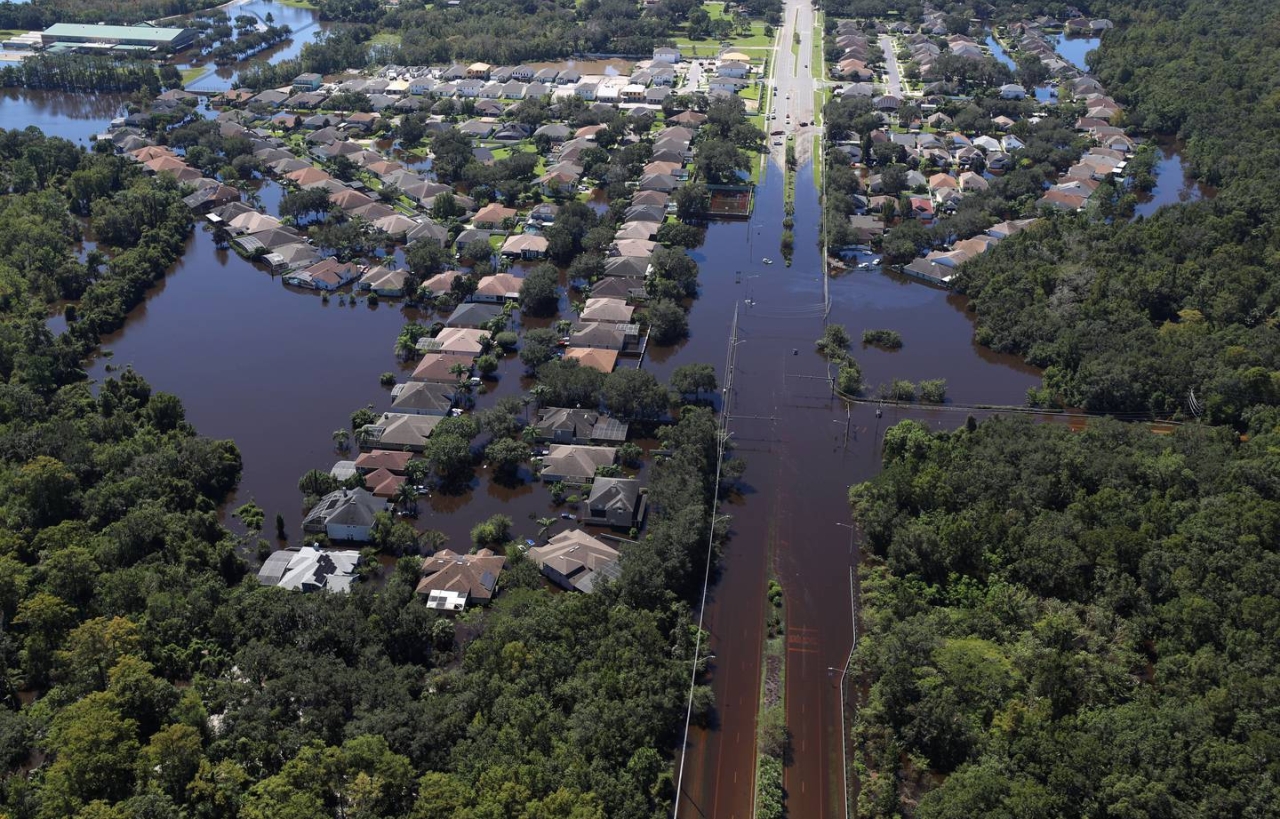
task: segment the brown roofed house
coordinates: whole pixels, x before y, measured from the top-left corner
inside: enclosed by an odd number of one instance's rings
[[[444,548],[423,562],[421,571],[423,576],[416,588],[416,593],[427,595],[427,606],[436,610],[457,612],[463,610],[467,604],[486,604],[496,592],[497,579],[505,566],[506,558],[488,549],[482,549],[473,554],[459,554]]]

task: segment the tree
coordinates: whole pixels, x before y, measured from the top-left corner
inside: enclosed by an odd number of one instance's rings
[[[549,316],[555,314],[559,301],[559,273],[553,266],[545,264],[537,267],[523,279],[520,289],[520,304],[523,312],[532,316]]]
[[[194,727],[174,723],[151,735],[148,745],[141,749],[137,767],[137,778],[143,788],[164,794],[179,805],[187,801],[187,788],[198,772],[203,759],[201,735]]]
[[[529,371],[533,371],[554,358],[556,348],[559,338],[555,331],[547,328],[536,328],[525,332],[519,355],[520,359]]]
[[[476,367],[481,374],[486,377],[493,375],[497,370],[499,366],[498,360],[492,355],[487,354],[481,356],[476,359]]]
[[[354,431],[376,422],[378,417],[371,408],[365,407],[353,412],[351,416],[351,426]]]
[[[668,404],[668,392],[648,370],[634,369],[621,369],[609,374],[605,379],[602,389],[602,398],[609,410],[620,417],[634,419],[655,418],[664,414]]]
[[[658,230],[657,239],[662,244],[673,247],[690,248],[697,248],[703,241],[704,232],[700,229],[677,221],[664,223]]]
[[[747,157],[737,146],[725,139],[708,139],[701,144],[694,158],[694,165],[700,175],[707,183],[720,185],[735,184],[740,181],[739,172],[748,169]]]
[[[498,546],[510,540],[510,530],[513,522],[510,517],[500,514],[496,514],[472,528],[471,533],[472,542],[479,546]]]
[[[50,815],[72,816],[80,806],[95,799],[117,801],[128,795],[132,788],[135,763],[140,749],[136,737],[137,724],[119,714],[117,697],[107,692],[94,692],[62,709],[55,717],[49,733],[49,747],[56,755],[46,774],[46,782],[42,792],[46,801],[45,807],[55,809]]]
[[[519,441],[509,438],[498,438],[491,442],[485,449],[485,458],[495,472],[507,477],[513,476],[520,464],[528,460],[530,453],[527,445]]]
[[[414,275],[420,278],[428,278],[442,272],[448,267],[450,260],[448,252],[435,242],[427,239],[421,239],[409,244],[405,256],[407,265]]]
[[[705,184],[697,183],[683,185],[677,189],[671,198],[676,206],[676,214],[679,219],[686,220],[696,218],[705,214],[710,210],[710,193]]]
[[[693,363],[679,366],[672,373],[670,383],[673,390],[682,395],[693,395],[698,398],[704,392],[714,393],[717,388],[717,381],[714,368],[708,364]]]
[[[339,488],[339,482],[330,473],[315,469],[311,469],[301,477],[298,484],[299,490],[309,497],[320,497],[328,494]]]
[[[653,342],[662,345],[672,344],[682,339],[688,335],[688,319],[682,307],[673,301],[661,299],[650,305],[646,313],[650,327],[650,337]]]
[[[321,187],[288,191],[282,198],[279,207],[279,211],[282,216],[293,217],[301,222],[307,217],[323,217],[331,211],[334,207],[329,198],[330,192],[327,188]]]

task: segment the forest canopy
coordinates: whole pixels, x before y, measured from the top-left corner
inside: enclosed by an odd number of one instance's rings
[[[1255,417],[1247,444],[1223,428],[1185,426],[1169,437],[1111,420],[1092,422],[1084,432],[1029,420],[992,420],[948,433],[932,433],[916,422],[902,422],[886,433],[884,472],[849,494],[872,561],[863,571],[864,634],[854,661],[871,684],[854,729],[863,764],[876,775],[863,778],[862,815],[892,816],[909,797],[920,819],[985,816],[1266,816],[1280,800],[1280,713],[1276,709],[1280,566],[1275,547],[1280,519],[1280,416],[1273,408]]]

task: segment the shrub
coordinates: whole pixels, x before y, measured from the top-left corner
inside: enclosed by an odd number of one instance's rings
[[[910,381],[899,379],[894,379],[886,389],[886,397],[893,400],[910,402],[915,400],[916,396],[916,386]]]
[[[887,349],[899,349],[903,346],[901,336],[897,331],[885,329],[877,329],[873,330],[865,330],[862,335],[862,342],[866,345],[871,345]]]
[[[921,401],[928,403],[939,404],[945,403],[946,399],[946,382],[944,379],[923,380],[918,384]]]

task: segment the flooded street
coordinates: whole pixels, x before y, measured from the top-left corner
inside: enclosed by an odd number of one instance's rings
[[[850,571],[858,558],[848,523],[847,488],[880,470],[880,440],[887,426],[911,416],[945,429],[963,424],[965,415],[941,409],[887,410],[878,419],[872,406],[847,407],[831,397],[824,361],[813,347],[823,328],[823,276],[816,240],[819,211],[810,169],[803,167],[797,181],[795,262],[791,268],[760,263],[781,238],[783,173],[773,166],[758,193],[751,223],[714,224],[696,255],[702,268],[702,290],[690,316],[694,334],[680,350],[653,367],[660,374],[691,361],[722,362],[735,303],[741,305],[731,432],[748,465],[744,492],[723,508],[733,516],[732,532],[707,614],[719,724],[691,737],[680,815],[749,818],[752,804],[751,778],[755,763],[755,722],[759,699],[766,581],[770,565],[784,587],[787,623],[786,707],[796,763],[787,769],[788,804],[792,816],[843,816],[839,682],[853,638]],[[951,399],[1020,405],[1039,374],[1011,357],[998,356],[978,347],[962,300],[953,294],[880,272],[858,272],[831,281],[831,322],[844,324],[854,338],[853,353],[863,367],[869,391],[893,378],[946,378]],[[860,348],[861,331],[871,328],[894,328],[903,335],[903,348],[892,352]]]
[[[733,532],[710,594],[707,614],[717,715],[715,726],[690,736],[680,815],[748,818],[752,804],[766,583],[771,569],[784,586],[787,615],[785,702],[796,758],[785,774],[792,817],[842,816],[840,675],[853,640],[851,571],[858,559],[848,528],[847,487],[877,473],[882,432],[902,417],[918,417],[940,427],[957,427],[965,415],[943,409],[886,409],[878,419],[872,406],[847,407],[831,397],[825,361],[813,349],[824,325],[824,275],[816,237],[820,214],[810,168],[802,167],[797,181],[794,265],[764,264],[762,258],[776,256],[782,233],[784,173],[774,165],[758,190],[752,219],[710,225],[704,245],[691,253],[701,266],[701,292],[690,313],[691,337],[673,348],[652,348],[644,364],[663,380],[681,363],[712,362],[721,381],[733,310],[740,309],[733,412],[729,427],[748,468],[741,493],[725,501]],[[279,512],[295,539],[303,510],[297,479],[310,468],[326,470],[338,457],[330,437],[359,406],[389,407],[389,391],[378,384],[378,373],[402,370],[392,354],[396,335],[414,313],[385,301],[375,309],[323,303],[317,293],[296,291],[230,252],[215,250],[211,236],[198,226],[179,265],[130,316],[124,329],[103,341],[111,356],[98,356],[87,368],[97,381],[130,363],[157,388],[178,394],[201,434],[234,439],[244,457],[244,476],[229,509],[253,497],[271,519]],[[830,321],[845,325],[855,340],[852,351],[864,370],[868,393],[892,379],[946,378],[949,398],[956,401],[1019,404],[1039,378],[1035,370],[977,347],[963,298],[876,270],[852,272],[830,281]],[[512,517],[516,537],[533,537],[540,526],[533,519],[559,514],[543,485],[498,486],[480,469],[470,490],[463,495],[423,498],[419,525],[444,531],[455,547],[466,546],[472,525],[497,511]],[[65,137],[98,133],[119,106],[100,99],[65,97],[60,101],[27,96],[14,127],[36,124]],[[519,361],[508,356],[479,407],[527,388]],[[859,340],[864,329],[895,329],[904,338],[901,350],[863,349]],[[279,188],[264,184],[263,199],[274,206]]]

